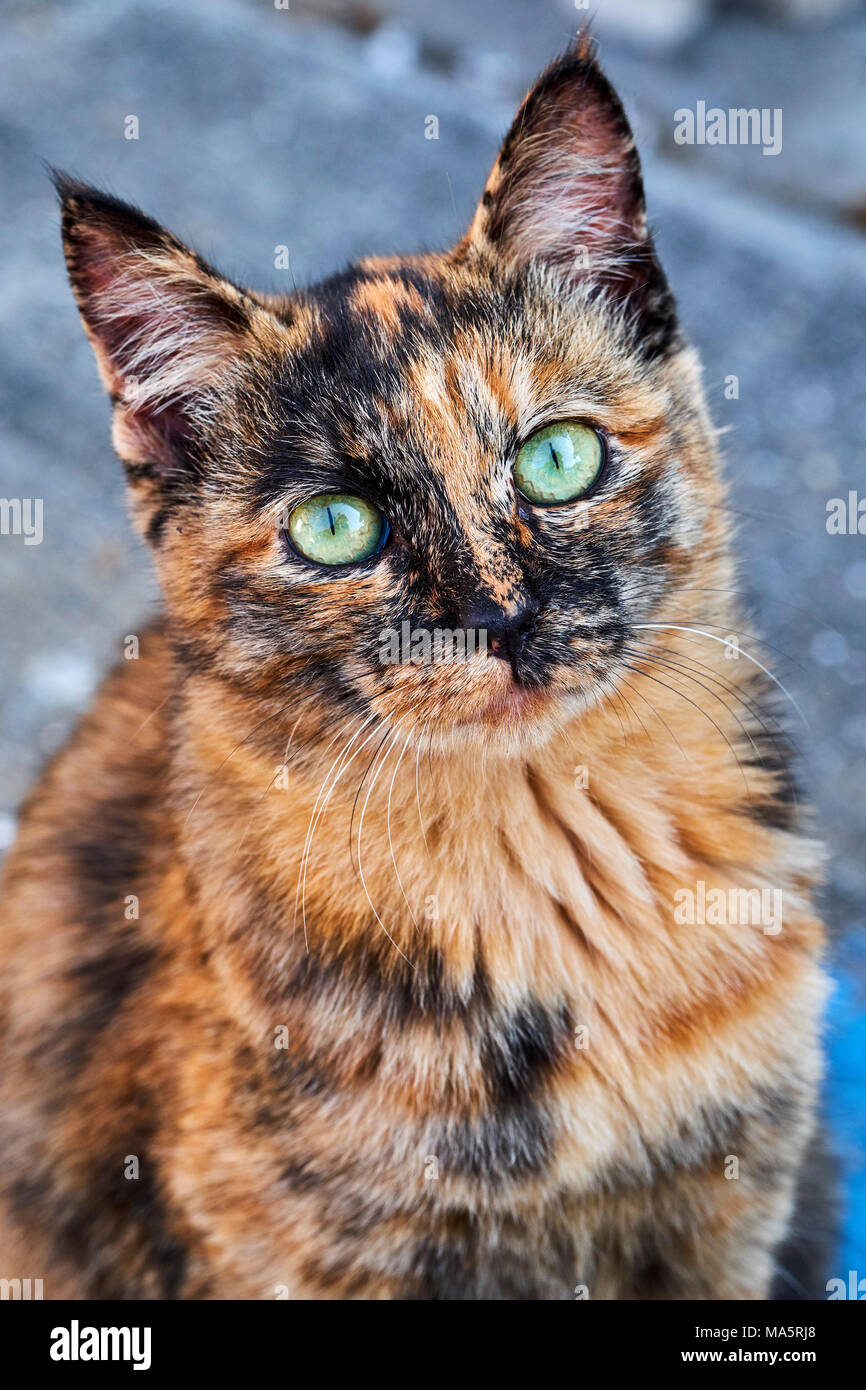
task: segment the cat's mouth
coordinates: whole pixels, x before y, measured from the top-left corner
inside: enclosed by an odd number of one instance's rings
[[[517,724],[544,711],[550,704],[551,696],[548,690],[523,684],[508,662],[489,658],[482,690],[478,691],[475,701],[467,703],[466,709],[460,713],[455,721],[456,726],[461,728],[480,726],[501,728]]]
[[[549,704],[549,697],[545,691],[533,690],[515,685],[490,704],[480,717],[481,723],[499,726],[521,721],[532,715],[539,713]]]
[[[386,687],[373,677],[367,695],[371,709],[378,717],[396,721],[401,727],[417,727],[446,739],[450,733],[464,739],[472,734],[503,735],[511,742],[530,732],[534,738],[542,725],[559,721],[563,697],[574,696],[574,690],[561,679],[542,683],[538,678],[524,678],[520,665],[488,650],[466,658],[427,665],[401,662],[390,668]]]

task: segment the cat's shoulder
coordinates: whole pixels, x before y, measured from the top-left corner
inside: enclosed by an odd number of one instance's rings
[[[21,906],[37,917],[54,903],[69,899],[73,886],[92,893],[91,903],[133,888],[140,875],[142,856],[147,854],[148,829],[159,822],[159,794],[166,772],[166,723],[172,696],[170,647],[160,619],[142,632],[134,645],[125,643],[125,655],[107,675],[87,711],[81,717],[65,745],[51,758],[22,808],[17,839],[3,866],[2,918],[9,920]]]

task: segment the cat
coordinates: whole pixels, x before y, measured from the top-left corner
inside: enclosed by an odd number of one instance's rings
[[[447,253],[363,260],[311,289],[276,298],[239,288],[133,206],[58,174],[68,275],[114,411],[113,441],[126,470],[134,522],[151,547],[164,595],[164,615],[141,635],[138,660],[122,660],[27,802],[3,876],[3,1263],[5,1272],[40,1270],[47,1298],[254,1299],[768,1299],[791,1274],[782,1246],[798,1237],[794,1203],[815,1146],[825,932],[810,901],[822,864],[794,787],[773,677],[742,631],[729,516],[699,370],[647,227],[640,164],[624,112],[585,34],[536,81],[506,137],[467,234]],[[413,639],[450,633],[445,653]],[[387,642],[407,630],[410,652]]]

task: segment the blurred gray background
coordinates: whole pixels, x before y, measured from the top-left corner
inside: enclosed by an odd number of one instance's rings
[[[64,276],[53,197],[42,160],[60,166],[142,205],[234,277],[262,289],[280,289],[321,276],[360,254],[438,246],[453,241],[466,224],[522,91],[591,11],[572,0],[196,0],[5,1],[1,95],[0,497],[44,499],[44,538],[38,546],[0,534],[0,850],[14,836],[15,808],[130,633],[138,632],[156,599],[149,563],[125,522],[121,470],[110,450],[108,409]],[[731,504],[738,516],[741,577],[776,672],[798,698],[809,724],[794,729],[831,855],[827,913],[837,932],[837,990],[830,1018],[830,1110],[846,1174],[845,1266],[866,1268],[866,1138],[863,934],[866,749],[866,536],[828,534],[827,501],[866,491],[863,463],[866,380],[866,14],[857,0],[775,0],[739,6],[702,0],[597,0],[591,13],[603,60],[627,104],[644,155],[651,219],[689,331],[701,349],[712,412],[725,437]],[[759,146],[677,145],[674,113],[700,101],[712,106],[782,109],[782,152],[766,156]],[[289,247],[291,270],[275,270],[275,247]],[[424,138],[429,115],[439,118],[439,139]],[[739,379],[739,398],[726,398],[725,380]],[[126,139],[130,116],[138,117],[138,139]]]

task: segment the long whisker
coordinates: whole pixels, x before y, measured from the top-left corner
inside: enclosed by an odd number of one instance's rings
[[[381,741],[376,747],[362,774],[354,797],[350,819],[348,837],[350,860],[354,874],[358,875],[358,871],[355,865],[353,843],[353,825],[357,806],[361,791],[372,766],[376,761],[380,750],[389,737],[391,732],[390,727],[385,733]]]
[[[748,714],[759,726],[761,731],[780,755],[784,761],[788,759],[791,748],[796,749],[796,744],[791,734],[780,720],[772,707],[763,705],[757,701],[748,697],[732,683],[724,680],[707,665],[672,649],[662,648],[666,652],[670,651],[683,665],[684,670],[691,670],[697,667],[708,673],[708,678],[719,684]],[[783,742],[777,735],[777,731],[782,736]],[[682,639],[691,642],[690,638]]]
[[[679,647],[659,646],[652,640],[635,638],[636,643],[655,656],[659,653],[665,654],[674,664],[681,663],[684,671],[699,669],[706,677],[726,691],[757,723],[768,739],[778,750],[781,746],[776,734],[765,720],[769,719],[780,730],[782,725],[772,708],[762,705],[750,698],[737,686],[721,677],[716,668],[681,651]],[[690,636],[679,634],[676,640],[691,646],[700,646],[699,640]],[[788,745],[794,744],[791,735],[785,728],[785,738]]]
[[[746,725],[739,718],[735,710],[694,676],[688,668],[688,658],[683,658],[684,664],[654,654],[640,658],[665,669],[673,668],[685,678],[693,681],[713,694],[732,715],[751,745],[758,763],[766,770],[767,764],[760,748]],[[776,751],[782,764],[787,763],[791,741],[785,748],[763,718],[760,708],[747,699],[731,685],[710,673],[707,678],[720,685],[734,700],[738,702],[759,725],[762,732]],[[796,789],[792,787],[789,793],[795,806],[799,804]],[[652,653],[653,647],[646,647]],[[668,651],[672,649],[665,648],[661,650]],[[702,668],[705,663],[698,663]]]
[[[623,698],[620,691],[613,687],[609,692],[609,698],[618,702],[617,704],[612,704],[611,707],[618,720],[622,734],[623,742],[627,742],[629,738],[622,715],[618,706],[623,704]]]
[[[293,928],[296,922],[299,893],[308,851],[317,820],[317,812],[330,777],[346,755],[355,741],[371,721],[373,717],[371,713],[343,745],[335,760],[331,764],[323,779],[316,796],[307,829],[299,867],[298,883],[296,887],[295,906],[295,920]]]
[[[774,653],[801,671],[807,674],[807,668],[788,652],[770,642],[764,636],[736,627],[732,632],[739,639],[744,637],[751,642]],[[702,636],[710,636],[703,630],[709,628],[724,633],[731,634],[733,625],[713,622],[703,617],[697,618],[680,614],[676,614],[683,624],[690,623],[701,623],[700,628],[682,626],[681,632],[696,632]],[[715,639],[722,641],[726,647],[729,643],[724,639]],[[728,592],[735,594],[734,590],[720,592]]]
[[[345,746],[329,770],[320,788],[313,810],[302,855],[295,901],[295,923],[297,915],[298,899],[300,895],[305,942],[308,951],[308,940],[305,905],[307,870],[315,831],[322,816],[332,793],[343,774],[366,745],[379,731],[375,727],[346,761],[346,756],[354,743],[371,721],[378,723],[378,717],[372,712]],[[334,773],[329,787],[325,790],[328,779]]]
[[[620,676],[620,680],[624,684],[649,707],[655,716],[663,726],[686,761],[693,763],[694,761],[682,746],[673,731],[644,693]],[[648,739],[650,736],[643,722],[635,712],[636,716],[647,734]],[[635,667],[628,667],[637,674],[642,674],[635,671]]]
[[[740,654],[750,661],[770,679],[791,703],[808,729],[808,721],[796,700],[783,684],[773,673],[756,658],[740,647]],[[724,639],[701,629],[673,624],[655,623],[635,624],[635,630],[656,630],[669,629],[693,633],[719,643],[724,646],[728,646]]]
[[[617,685],[612,693],[615,693],[620,702],[624,704],[630,714],[636,719],[647,738],[652,743],[652,739],[649,730],[629,699]],[[619,678],[620,684],[628,686],[634,694],[639,694],[634,688],[620,673]],[[644,697],[645,704],[649,702]],[[622,724],[621,717],[619,722]]]
[[[362,837],[364,817],[375,785],[387,759],[390,748],[395,745],[391,742],[379,766],[373,774],[361,812],[359,820],[358,841],[358,872],[361,884],[370,907],[376,919],[389,941],[412,969],[417,969],[397,944],[385,926],[372,900],[363,874],[362,861]]]
[[[694,671],[699,670],[715,684],[719,685],[759,723],[763,731],[770,739],[775,741],[773,732],[764,721],[763,714],[778,724],[770,709],[765,710],[755,701],[749,698],[734,684],[723,679],[714,667],[673,647],[667,646],[660,647],[654,642],[644,639],[636,639],[637,644],[652,654],[662,653],[674,663],[680,663],[684,670]],[[693,638],[681,636],[680,640],[693,645],[699,645]]]
[[[390,782],[387,801],[386,824],[390,855],[398,885],[411,916],[416,932],[418,928],[418,923],[404,888],[397,864],[391,830],[391,802],[397,773],[412,737],[412,730],[410,729],[396,763]]]
[[[645,670],[625,663],[636,674],[653,681],[678,696],[698,711],[714,727],[728,747],[736,763],[744,782],[747,795],[751,795],[747,779],[742,765],[734,747],[723,730],[718,724],[702,707],[683,692]]]
[[[763,761],[759,750],[751,734],[744,724],[735,710],[710,686],[672,660],[652,653],[652,648],[648,649],[649,655],[635,647],[626,647],[628,651],[638,659],[661,668],[691,681],[712,696],[732,717],[737,723],[742,733],[748,740],[758,760]]]
[[[294,738],[295,733],[303,715],[303,710],[299,714],[289,733],[282,760],[283,765],[287,765],[289,752]]]
[[[261,803],[273,787],[276,778],[272,775],[260,796],[256,799],[245,826],[244,832],[236,847],[236,852],[240,851],[244,843],[255,813]],[[287,763],[289,750],[295,731],[302,717],[301,713],[292,727],[283,757],[283,768]],[[345,731],[345,725],[341,724],[339,728],[332,736],[321,752],[326,752]],[[351,719],[359,716],[350,716]]]
[[[416,750],[415,769],[415,780],[416,802],[419,822],[425,847],[429,857],[430,851],[421,807],[419,781],[419,767],[422,743],[424,734],[429,726],[429,721],[424,726],[419,736]]]

